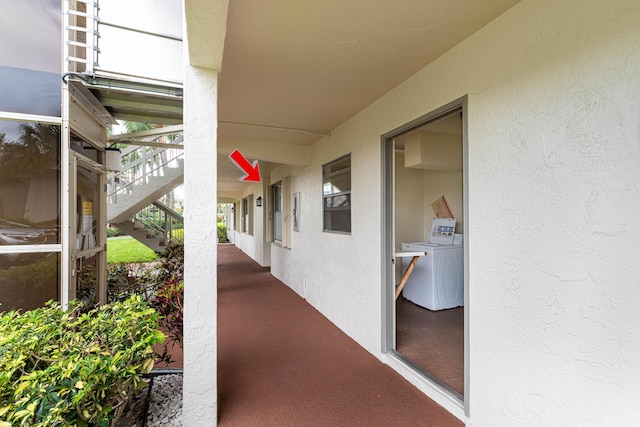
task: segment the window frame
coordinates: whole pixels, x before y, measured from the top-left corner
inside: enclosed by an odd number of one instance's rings
[[[57,193],[55,197],[58,211],[57,224],[51,227],[58,229],[53,243],[48,241],[35,243],[13,244],[0,245],[0,257],[4,259],[0,263],[0,271],[9,270],[15,267],[27,268],[32,265],[40,263],[50,256],[56,257],[55,266],[55,272],[51,271],[46,272],[56,277],[55,285],[51,283],[46,283],[47,289],[42,292],[48,296],[42,300],[40,305],[50,298],[61,302],[63,286],[62,262],[63,242],[65,238],[62,225],[64,212],[62,208],[62,197],[63,193],[61,181],[63,176],[63,166],[62,121],[61,117],[47,116],[0,111],[0,122],[10,122],[33,125],[38,124],[57,126],[60,130],[60,135],[57,141],[57,166],[56,189]],[[0,307],[0,312],[16,309],[28,309],[37,307],[13,306],[10,303]],[[4,220],[13,220],[2,213],[0,218]],[[38,227],[25,227],[25,230],[31,230]],[[19,222],[24,223],[25,218],[21,218]],[[4,196],[0,190],[0,200]],[[5,267],[4,260],[9,260]],[[15,274],[19,269],[12,269]],[[5,298],[0,297],[0,303]],[[56,292],[47,292],[52,289]],[[33,301],[38,300],[34,297]]]
[[[253,202],[254,198],[252,193],[243,198],[240,202],[240,207],[241,211],[240,215],[241,219],[241,232],[248,235],[253,236],[253,214],[254,216],[253,207]]]
[[[272,235],[272,241],[281,245],[283,240],[283,235],[284,223],[283,225],[284,206],[283,183],[282,180],[277,182],[271,186],[272,196],[272,200],[271,200],[273,208]],[[277,230],[278,222],[280,226],[279,229],[280,233],[278,237]],[[280,214],[279,219],[276,213],[279,212]],[[279,201],[277,200],[279,197]]]
[[[350,235],[352,232],[352,217],[351,213],[352,209],[352,182],[351,177],[352,171],[351,152],[332,161],[322,165],[322,204],[323,232]],[[327,224],[327,212],[338,211],[348,211],[348,230],[336,229],[332,228],[332,224]],[[333,192],[325,192],[326,185],[332,182],[326,178],[339,177],[348,174],[348,190]],[[327,207],[327,200],[338,196],[346,196],[348,201],[348,207],[339,209]],[[348,166],[333,172],[327,173],[327,167],[338,164],[346,160],[348,160]]]
[[[248,233],[249,223],[249,206],[248,197],[244,197],[242,201],[242,232],[244,233]]]

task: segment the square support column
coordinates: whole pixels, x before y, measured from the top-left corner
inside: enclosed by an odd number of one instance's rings
[[[184,97],[185,149],[184,157],[185,161],[184,174],[185,204],[184,217],[185,239],[184,363],[183,406],[183,426],[205,426],[209,427],[217,424],[217,281],[216,273],[217,255],[217,228],[216,224],[217,192],[217,96],[218,73],[214,70],[187,66],[185,70]]]

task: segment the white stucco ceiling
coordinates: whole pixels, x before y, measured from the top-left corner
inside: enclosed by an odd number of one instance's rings
[[[304,1],[278,0],[230,0],[219,90],[219,141],[252,141],[263,143],[310,145],[472,34],[515,4],[519,0],[390,0],[371,2],[342,0]],[[223,185],[226,177],[220,175],[220,181]]]

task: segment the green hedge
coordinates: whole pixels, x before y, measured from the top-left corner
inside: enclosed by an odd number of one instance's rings
[[[45,307],[21,313],[13,311],[0,316],[0,426],[109,426],[139,388],[144,387],[143,376],[153,368],[154,360],[153,345],[164,340],[164,335],[158,331],[158,314],[138,295],[132,295],[127,300],[102,306],[82,314],[79,306],[73,304],[68,311],[63,311],[57,303],[50,303]]]
[[[224,243],[226,242],[228,237],[227,235],[227,231],[225,223],[221,222],[217,222],[217,232],[218,242],[220,243]]]

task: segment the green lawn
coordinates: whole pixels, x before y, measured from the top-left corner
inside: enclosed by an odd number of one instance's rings
[[[138,263],[155,261],[157,257],[156,253],[151,249],[131,237],[124,237],[126,238],[110,239],[108,240],[107,249],[107,263]]]

